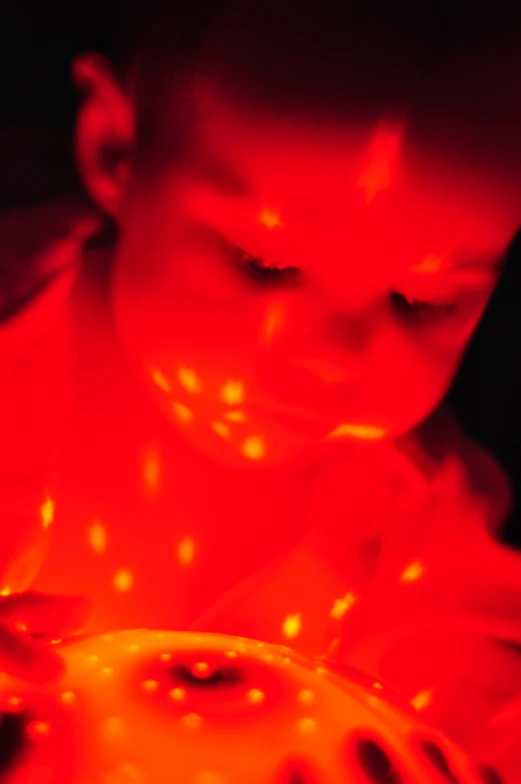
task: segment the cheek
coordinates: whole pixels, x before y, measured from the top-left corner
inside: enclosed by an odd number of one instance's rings
[[[152,247],[140,275],[128,274],[129,265],[124,258],[115,277],[114,294],[118,316],[118,325],[129,342],[150,361],[172,361],[194,355],[200,363],[205,355],[215,360],[245,355],[246,336],[254,331],[254,314],[246,301],[228,279],[226,283],[217,279],[216,265],[196,247],[191,248],[180,240],[176,245],[171,236],[166,244],[166,237],[156,248]]]
[[[388,325],[380,334],[373,347],[368,365],[367,380],[370,391],[369,395],[375,400],[375,408],[379,408],[387,419],[390,430],[403,432],[416,426],[438,406],[452,380],[464,347],[461,343],[442,346],[418,331],[414,334],[393,325]]]
[[[253,468],[306,465],[316,458],[317,448],[322,448],[314,434],[298,433],[251,408],[251,403],[260,400],[263,390],[259,371],[265,354],[257,341],[261,316],[249,309],[191,300],[179,291],[170,297],[171,307],[165,307],[164,292],[156,290],[156,296],[142,295],[119,286],[116,311],[118,329],[130,360],[145,379],[150,394],[172,428],[199,451],[219,463],[241,468]]]

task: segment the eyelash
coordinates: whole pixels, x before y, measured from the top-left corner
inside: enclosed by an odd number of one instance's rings
[[[265,285],[269,285],[280,284],[296,278],[301,275],[302,271],[300,268],[291,266],[285,267],[279,267],[275,265],[266,265],[261,258],[252,256],[244,251],[239,250],[239,263],[249,277]]]
[[[389,296],[393,308],[401,317],[411,319],[418,321],[428,321],[445,317],[453,313],[456,307],[455,303],[443,304],[437,304],[408,297],[404,294],[396,291],[392,291]]]
[[[267,265],[262,258],[254,256],[236,246],[233,249],[239,265],[248,277],[263,285],[279,285],[294,279],[302,274],[302,269],[293,266],[281,267],[274,265]],[[393,308],[401,318],[424,322],[448,316],[455,310],[456,305],[452,303],[440,305],[408,297],[403,293],[393,290],[389,295],[389,299]]]

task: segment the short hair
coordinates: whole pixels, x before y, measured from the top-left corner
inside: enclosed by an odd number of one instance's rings
[[[136,0],[112,58],[119,76],[133,85],[138,113],[138,144],[145,149],[160,143],[163,123],[173,112],[178,128],[191,113],[190,87],[198,77],[210,77],[236,97],[242,106],[253,105],[268,110],[304,117],[371,121],[387,113],[404,114],[423,137],[437,126],[440,112],[450,118],[451,142],[465,152],[469,124],[472,130],[471,146],[504,149],[506,144],[518,151],[521,126],[521,80],[514,77],[521,61],[521,2],[514,0],[477,3],[473,0],[307,0],[149,0]],[[444,93],[443,74],[459,73],[451,95]]]

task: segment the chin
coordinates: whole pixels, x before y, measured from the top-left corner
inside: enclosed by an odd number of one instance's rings
[[[256,435],[240,439],[214,437],[210,434],[198,438],[194,433],[189,436],[184,432],[176,428],[176,432],[197,452],[214,462],[227,467],[244,471],[294,470],[303,469],[317,462],[326,451],[326,445],[322,442],[306,441],[289,437],[276,439],[267,434],[261,437]]]

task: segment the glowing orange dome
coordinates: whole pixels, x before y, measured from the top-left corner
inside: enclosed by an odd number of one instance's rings
[[[481,784],[488,780],[469,759],[439,732],[422,723],[418,716],[380,685],[358,673],[307,660],[286,648],[228,636],[139,630],[72,639],[59,645],[67,664],[67,673],[60,683],[37,689],[5,677],[1,682],[0,777],[3,784],[263,784]]]

